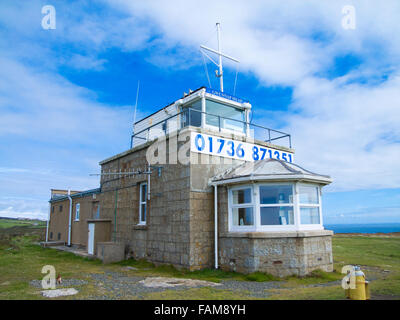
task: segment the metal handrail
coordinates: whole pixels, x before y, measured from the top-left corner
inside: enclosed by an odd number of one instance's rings
[[[158,122],[136,133],[131,135],[131,149],[133,146],[133,139],[135,138],[140,139],[147,140],[147,138],[137,136],[163,123],[167,124],[167,122],[173,118],[177,118],[180,115],[188,114],[186,122],[189,122],[184,126],[182,126],[182,122],[179,129],[191,125],[191,121],[190,112],[196,112],[202,114],[213,116],[218,118],[218,128],[220,132],[222,128],[221,125],[221,118],[226,120],[235,121],[247,126],[251,126],[259,128],[268,131],[268,139],[264,141],[271,143],[271,141],[274,141],[288,137],[289,143],[289,148],[292,148],[291,139],[291,135],[281,131],[269,128],[263,126],[240,120],[230,118],[210,113],[205,112],[188,107],[187,107],[182,111]],[[271,132],[282,134],[282,135],[277,137],[271,138]]]

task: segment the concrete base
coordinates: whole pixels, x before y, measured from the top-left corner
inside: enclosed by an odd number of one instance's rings
[[[292,275],[304,276],[317,269],[329,272],[333,271],[332,244],[332,231],[322,231],[273,233],[245,233],[225,234],[221,235],[219,248],[221,269],[245,273],[249,273],[258,271],[268,273],[280,277]]]
[[[97,257],[105,263],[110,263],[117,262],[121,261],[125,259],[125,247],[122,243],[108,242],[101,242],[97,244]]]

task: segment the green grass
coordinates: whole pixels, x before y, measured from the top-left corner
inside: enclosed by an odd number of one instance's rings
[[[400,237],[334,236],[333,241],[333,249],[335,272],[329,273],[317,270],[304,277],[288,277],[281,279],[276,278],[268,274],[257,272],[247,275],[239,273],[212,269],[206,269],[195,271],[179,270],[170,265],[164,265],[156,266],[152,263],[145,260],[126,260],[119,263],[104,265],[98,260],[92,260],[76,256],[71,253],[48,248],[43,248],[35,244],[38,240],[37,236],[19,236],[0,244],[0,299],[45,299],[39,294],[39,290],[29,285],[30,281],[35,279],[40,280],[44,276],[41,272],[43,265],[53,265],[64,279],[72,278],[88,280],[88,285],[80,286],[78,295],[65,299],[82,299],[105,294],[88,275],[107,271],[122,272],[129,276],[160,276],[196,279],[217,282],[224,280],[251,281],[261,282],[278,281],[280,288],[266,290],[266,299],[344,299],[344,294],[343,290],[338,282],[343,276],[340,272],[342,266],[349,264],[359,264],[368,278],[374,278],[371,282],[371,294],[376,296],[400,299]],[[209,287],[180,290],[168,290],[146,294],[140,297],[146,299],[253,299],[249,291],[232,291]],[[139,297],[124,297],[128,299],[136,299]],[[128,266],[136,267],[132,270],[125,267]]]
[[[43,227],[47,224],[46,223],[45,221],[35,220],[21,220],[9,219],[5,219],[1,218],[0,221],[0,229],[5,229],[15,227],[33,227],[37,228],[39,227]]]

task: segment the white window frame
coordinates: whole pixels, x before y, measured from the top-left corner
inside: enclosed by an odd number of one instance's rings
[[[293,182],[280,182],[278,183],[261,183],[257,184],[257,205],[256,210],[259,217],[259,223],[258,227],[260,231],[274,231],[287,230],[291,230],[295,231],[297,227],[296,222],[296,190]],[[261,225],[261,207],[293,207],[293,212],[294,224],[290,225],[289,224],[285,225]],[[265,204],[260,204],[260,187],[265,186],[278,186],[280,185],[288,185],[292,187],[292,202],[285,203]]]
[[[148,189],[147,182],[143,182],[139,184],[139,223],[137,224],[142,225],[146,225],[147,217],[148,213],[147,206],[147,195]],[[142,190],[144,185],[146,186],[146,194],[144,198],[146,200],[142,201],[142,198],[143,194]],[[142,220],[142,208],[143,204],[145,207],[145,220]]]
[[[302,183],[290,181],[286,182],[273,182],[269,183],[265,182],[235,186],[228,189],[228,232],[252,232],[295,231],[318,230],[324,230],[322,216],[322,207],[321,186],[315,183]],[[261,225],[261,207],[285,207],[287,206],[292,206],[294,215],[294,224],[290,225]],[[292,203],[260,204],[260,186],[273,186],[276,185],[292,185],[293,198]],[[243,208],[246,207],[253,207],[253,217],[254,225],[250,226],[237,226],[233,225],[233,208]],[[316,187],[318,191],[318,204],[301,204],[299,198],[299,186],[307,186]],[[320,224],[301,224],[300,209],[302,207],[319,207]],[[252,202],[247,204],[233,204],[233,191],[251,188]]]
[[[75,221],[79,221],[80,219],[80,203],[76,203],[75,208]]]
[[[322,212],[322,205],[321,188],[319,185],[308,183],[298,183],[296,184],[298,195],[298,212],[299,224],[301,228],[312,229],[323,229]],[[300,195],[299,188],[300,186],[311,187],[315,187],[317,188],[318,198],[318,204],[304,204],[300,203]],[[301,207],[308,208],[318,208],[319,210],[319,224],[303,224],[301,223],[301,219],[300,208],[303,208]]]
[[[244,232],[255,231],[257,222],[256,220],[255,205],[255,198],[254,189],[252,185],[244,185],[235,187],[229,189],[228,196],[229,217],[228,220],[229,230],[232,231],[239,231]],[[236,208],[253,208],[253,225],[249,225],[237,226],[233,224],[233,209],[235,209]],[[241,189],[250,189],[251,195],[251,203],[237,204],[233,204],[233,191],[239,190],[243,190]]]

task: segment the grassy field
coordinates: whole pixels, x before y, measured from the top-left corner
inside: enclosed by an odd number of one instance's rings
[[[103,296],[110,297],[106,290],[95,281],[91,275],[105,275],[109,272],[117,272],[129,277],[137,277],[160,276],[197,279],[218,282],[225,280],[247,281],[253,283],[277,283],[278,287],[265,290],[265,299],[344,299],[344,292],[340,285],[341,276],[340,271],[343,265],[358,263],[371,281],[371,287],[372,297],[378,299],[400,299],[400,237],[376,236],[351,236],[335,235],[333,241],[333,247],[335,272],[329,273],[318,271],[307,277],[289,277],[281,280],[264,273],[255,273],[248,275],[211,269],[192,272],[177,270],[171,266],[161,266],[157,267],[146,261],[127,260],[120,263],[105,265],[98,261],[75,256],[71,253],[42,248],[35,243],[38,239],[37,235],[16,237],[0,243],[0,299],[45,299],[40,294],[40,290],[29,284],[31,280],[41,280],[43,276],[41,270],[44,265],[53,265],[64,279],[79,279],[87,281],[86,285],[79,286],[79,294],[66,299],[90,299]],[[249,290],[224,290],[217,287],[203,287],[179,290],[163,290],[159,292],[146,293],[139,296],[133,295],[121,297],[125,299],[255,299]]]
[[[20,220],[12,219],[0,218],[0,229],[5,229],[15,227],[43,227],[47,224],[46,223],[45,221],[35,220]]]

